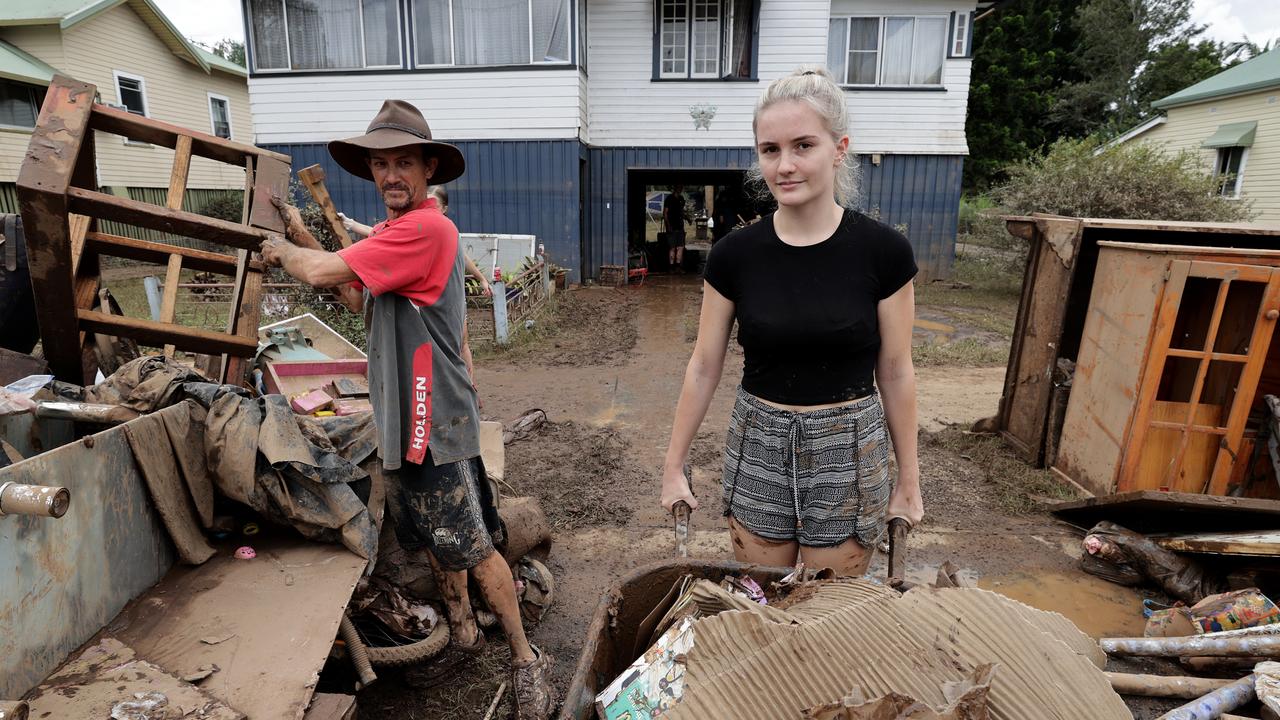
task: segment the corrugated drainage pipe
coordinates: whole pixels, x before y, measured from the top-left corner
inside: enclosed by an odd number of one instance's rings
[[[350,657],[359,677],[359,682],[357,690],[367,687],[375,682],[377,678],[369,659],[367,649],[357,632],[349,617],[344,613],[340,626],[340,635],[346,645]]]

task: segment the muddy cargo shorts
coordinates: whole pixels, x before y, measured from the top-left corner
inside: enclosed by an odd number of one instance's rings
[[[406,551],[425,548],[431,551],[444,570],[461,571],[474,567],[495,551],[495,543],[500,544],[502,532],[494,498],[480,459],[476,458],[436,466],[429,451],[422,465],[405,462],[391,474],[389,505],[398,542]]]
[[[805,547],[835,547],[852,538],[865,547],[873,546],[885,528],[888,502],[893,485],[889,470],[889,440],[880,398],[874,392],[846,406],[805,412],[795,412],[774,408],[740,388],[727,435],[723,483],[724,512],[752,534],[775,541],[797,541]]]

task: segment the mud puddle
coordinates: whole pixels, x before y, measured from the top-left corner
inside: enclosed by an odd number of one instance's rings
[[[1141,612],[1143,596],[1133,589],[1117,585],[1083,573],[1069,575],[1041,572],[1034,575],[1019,573],[1002,576],[986,576],[977,581],[979,587],[994,591],[1039,609],[1058,612],[1070,619],[1084,632],[1094,638],[1109,637],[1141,637],[1146,623]]]

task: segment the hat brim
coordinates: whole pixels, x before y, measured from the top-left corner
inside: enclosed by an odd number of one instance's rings
[[[390,128],[380,128],[362,136],[332,141],[328,144],[328,150],[335,161],[347,172],[370,181],[374,179],[368,163],[369,151],[417,145],[422,146],[426,157],[435,157],[439,161],[436,170],[429,180],[432,185],[442,185],[458,178],[465,173],[465,161],[459,148],[451,144],[423,139],[402,131]]]

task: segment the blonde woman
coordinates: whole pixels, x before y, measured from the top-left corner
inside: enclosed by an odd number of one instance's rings
[[[777,212],[720,240],[708,256],[697,342],[687,368],[664,464],[661,503],[669,511],[678,500],[698,507],[682,468],[721,377],[732,324],[738,322],[738,339],[744,350],[744,372],[727,434],[722,497],[736,556],[742,562],[788,567],[798,560],[854,577],[865,573],[874,547],[890,518],[901,517],[915,525],[923,518],[917,446],[916,390],[911,351],[916,266],[909,241],[898,231],[849,208],[856,192],[856,168],[850,155],[846,96],[824,68],[803,68],[770,84],[758,101],[753,125],[758,163],[753,172],[777,201]],[[891,450],[899,467],[896,484],[888,471]]]

